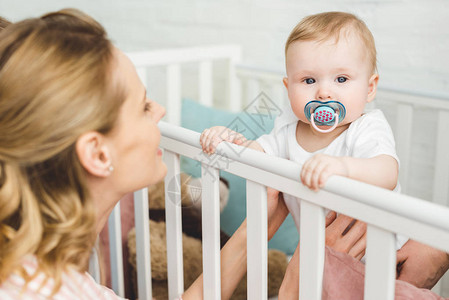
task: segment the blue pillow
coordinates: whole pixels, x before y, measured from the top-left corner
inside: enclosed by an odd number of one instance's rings
[[[191,100],[186,99],[182,100],[181,126],[194,131],[200,132],[209,127],[221,125],[230,128],[239,128],[239,132],[243,133],[247,139],[255,139],[261,135],[270,132],[274,124],[274,118],[266,118],[262,120],[255,120],[253,116],[244,112],[238,113],[234,113],[205,106]],[[229,202],[221,214],[221,229],[228,234],[232,235],[246,217],[246,180],[235,175],[220,170],[220,176],[228,180],[230,188],[230,193]],[[291,215],[289,215],[267,246],[270,248],[278,249],[289,255],[292,255],[299,241],[299,236]],[[181,161],[181,170],[195,177],[201,177],[201,167],[199,162],[182,156]]]

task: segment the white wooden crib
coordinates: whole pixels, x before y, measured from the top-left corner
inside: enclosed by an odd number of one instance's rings
[[[323,190],[317,193],[311,191],[298,182],[301,165],[248,149],[242,152],[239,146],[221,143],[214,157],[202,155],[198,133],[180,127],[180,101],[187,94],[206,106],[216,106],[234,111],[241,111],[262,91],[271,98],[285,104],[287,100],[282,83],[283,72],[268,71],[240,65],[240,47],[232,45],[146,51],[129,55],[146,85],[152,72],[164,75],[161,99],[168,112],[165,120],[159,124],[162,134],[161,146],[164,150],[164,160],[168,167],[167,180],[180,175],[180,155],[200,161],[202,168],[203,192],[202,190],[204,299],[220,299],[220,269],[218,169],[243,177],[247,181],[248,254],[248,299],[267,299],[267,256],[266,185],[301,198],[301,208],[300,299],[321,299],[324,252],[324,208],[337,211],[368,223],[365,290],[365,299],[394,299],[395,266],[394,233],[399,233],[442,250],[449,252],[449,208],[447,208],[449,175],[449,141],[445,130],[449,127],[449,99],[442,96],[408,92],[380,86],[375,104],[385,110],[394,130],[401,164],[400,179],[404,192],[413,196],[401,195],[339,176],[331,177]],[[138,283],[138,299],[152,299],[147,190],[143,189],[134,193],[137,249]],[[181,228],[181,207],[175,204],[181,201],[166,201],[167,247],[169,298],[174,299],[184,291]],[[113,288],[119,295],[124,295],[122,251],[120,237],[120,209],[118,205],[109,219],[112,282]],[[414,134],[415,114],[423,115],[438,115],[425,124],[436,138],[425,145]],[[413,176],[415,172],[421,172],[428,180],[424,192],[417,187],[422,180]],[[195,76],[196,88],[182,86],[182,81],[186,76],[190,84]],[[191,70],[184,76],[184,64]],[[170,198],[166,186],[166,200]],[[426,150],[417,153],[414,148]],[[416,171],[416,164],[422,171]]]

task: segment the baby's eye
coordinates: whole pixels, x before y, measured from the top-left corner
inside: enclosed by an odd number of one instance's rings
[[[151,103],[150,102],[146,102],[144,107],[144,111],[147,112],[149,112],[151,109]]]
[[[307,84],[312,84],[316,82],[315,79],[311,78],[307,78],[303,81]]]
[[[337,82],[342,83],[346,82],[348,80],[346,79],[348,78],[344,77],[341,76],[337,78]]]

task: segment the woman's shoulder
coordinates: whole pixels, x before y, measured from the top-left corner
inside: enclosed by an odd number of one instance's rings
[[[9,278],[0,285],[0,299],[12,299],[35,300],[43,299],[68,300],[72,299],[101,300],[116,300],[123,299],[115,294],[112,290],[100,285],[87,273],[83,273],[70,269],[63,274],[62,279],[62,284],[59,290],[53,296],[52,293],[55,283],[53,279],[46,280],[45,276],[41,273],[34,277],[26,284],[25,280],[18,274],[11,274]],[[37,269],[37,263],[35,257],[25,259],[23,266],[28,274],[33,274]]]

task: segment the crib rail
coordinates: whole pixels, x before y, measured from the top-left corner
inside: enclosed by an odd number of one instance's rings
[[[300,285],[301,299],[320,299],[324,252],[324,207],[356,218],[368,224],[368,236],[365,299],[393,299],[395,266],[394,234],[399,233],[445,251],[449,251],[449,209],[435,204],[405,195],[400,195],[387,190],[338,176],[331,177],[323,190],[316,193],[303,186],[298,180],[301,166],[296,163],[267,155],[252,150],[246,149],[238,155],[239,146],[221,143],[214,158],[203,155],[199,143],[199,133],[194,132],[162,122],[160,128],[163,135],[161,145],[165,150],[175,156],[182,155],[199,161],[210,168],[217,168],[217,160],[228,161],[219,168],[247,179],[248,185],[248,210],[256,220],[251,220],[248,214],[248,242],[248,252],[252,254],[248,262],[248,299],[266,299],[266,272],[266,229],[266,222],[266,206],[262,203],[266,202],[265,186],[269,186],[302,199],[301,208],[301,228],[308,229],[301,232],[301,258],[300,271],[302,275]],[[205,258],[203,262],[204,272],[216,272],[219,267],[219,245],[216,236],[219,232],[218,217],[218,207],[214,206],[208,210],[214,217],[212,222],[203,227],[204,233],[203,243],[205,248],[215,246],[208,250],[214,253],[211,258]],[[220,285],[212,277],[204,276],[205,286],[212,290],[204,290],[205,299],[221,299],[217,293]],[[213,201],[218,202],[218,197],[203,198],[206,207]],[[218,191],[218,187],[206,187],[211,189]],[[175,236],[167,237],[173,239],[180,238]],[[236,148],[234,153],[230,148]],[[179,247],[180,242],[175,243]],[[178,248],[174,251],[182,251]]]
[[[208,106],[212,106],[213,102],[213,65],[218,61],[226,61],[225,82],[226,102],[231,110],[237,111],[241,108],[240,103],[240,93],[238,89],[235,72],[235,66],[240,61],[241,55],[241,48],[237,45],[221,45],[219,46],[210,46],[183,48],[161,49],[151,51],[133,52],[127,55],[136,66],[139,76],[144,83],[147,82],[147,77],[148,67],[162,66],[166,68],[166,78],[165,82],[166,90],[166,99],[165,103],[167,110],[167,121],[173,124],[179,125],[181,119],[179,106],[182,99],[182,93],[181,84],[182,82],[181,69],[184,64],[193,62],[197,64],[199,73],[198,80],[199,102]]]

